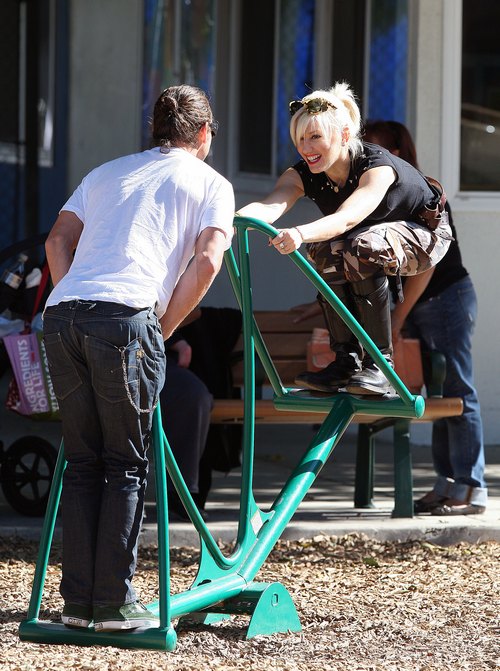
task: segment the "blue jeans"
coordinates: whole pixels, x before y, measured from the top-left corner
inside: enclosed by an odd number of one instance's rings
[[[464,407],[463,416],[434,421],[432,435],[432,452],[434,465],[438,478],[434,490],[437,494],[479,505],[487,505],[487,492],[484,476],[485,463],[482,424],[479,402],[473,379],[473,365],[471,353],[471,342],[477,314],[477,301],[473,284],[468,276],[450,286],[438,295],[414,307],[408,319],[410,328],[415,329],[425,348],[442,352],[446,359],[446,377],[443,390],[444,396],[463,398]]]
[[[134,602],[137,598],[131,583],[136,567],[138,539],[142,520],[148,463],[146,452],[150,442],[153,411],[165,378],[164,343],[157,318],[152,308],[136,309],[109,302],[75,300],[46,308],[44,316],[44,336],[51,377],[60,408],[67,466],[64,474],[62,498],[63,532],[63,569],[60,590],[64,601],[87,606],[119,606]]]

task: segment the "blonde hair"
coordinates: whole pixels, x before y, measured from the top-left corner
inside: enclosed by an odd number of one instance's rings
[[[309,100],[322,99],[330,103],[334,107],[328,106],[327,110],[318,114],[309,114],[305,106],[295,113],[290,122],[290,134],[293,142],[296,147],[300,139],[310,127],[320,129],[325,136],[331,137],[336,130],[340,135],[345,127],[349,132],[349,138],[347,142],[349,152],[353,158],[362,153],[362,142],[360,138],[361,126],[361,117],[359,108],[355,100],[354,94],[347,82],[338,82],[328,90],[317,90],[305,96],[301,102],[305,103]]]

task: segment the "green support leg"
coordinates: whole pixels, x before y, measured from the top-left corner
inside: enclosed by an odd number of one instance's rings
[[[270,635],[275,633],[296,632],[301,630],[301,624],[295,607],[288,591],[279,583],[268,584],[264,583],[252,583],[242,595],[252,610],[251,618],[246,637],[248,639],[258,635]]]
[[[412,468],[410,437],[410,422],[403,419],[394,421],[394,474],[395,496],[394,494],[395,506],[392,515],[395,518],[413,518],[413,491]]]
[[[355,481],[354,504],[355,508],[374,508],[373,500],[374,482],[375,458],[375,435],[386,428],[393,427],[395,423],[395,418],[382,418],[370,424],[359,424],[358,430]]]
[[[374,435],[372,425],[368,424],[360,424],[358,428],[355,474],[354,507],[363,509],[374,508],[373,499],[374,461],[375,457],[374,452]]]
[[[177,637],[170,620],[169,549],[168,540],[168,516],[166,490],[165,462],[161,437],[161,418],[159,407],[155,415],[153,429],[153,446],[155,462],[157,466],[156,479],[157,492],[158,522],[159,587],[160,597],[158,608],[160,619],[160,627],[122,632],[96,632],[92,626],[86,629],[69,628],[58,622],[38,620],[52,539],[62,488],[62,478],[65,467],[64,448],[61,444],[51,487],[43,529],[30,602],[26,620],[22,621],[19,628],[19,639],[38,643],[69,644],[86,646],[97,645],[174,651]]]
[[[205,612],[197,613],[205,623],[217,621],[217,618],[226,617],[230,615],[250,615],[250,620],[246,635],[247,639],[260,635],[270,635],[276,633],[294,632],[301,631],[301,624],[295,606],[289,593],[281,583],[265,583],[251,582],[247,588],[237,597],[225,601],[215,607],[210,608]]]

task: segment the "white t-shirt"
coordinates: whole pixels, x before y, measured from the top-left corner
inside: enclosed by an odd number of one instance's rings
[[[90,172],[61,209],[75,213],[84,225],[71,267],[48,297],[47,306],[76,299],[114,302],[137,308],[155,306],[159,318],[165,312],[176,284],[193,255],[196,241],[202,231],[209,226],[219,229],[226,235],[226,250],[231,244],[235,206],[233,189],[229,182],[204,162],[183,149],[173,148],[166,154],[156,148],[108,162]]]

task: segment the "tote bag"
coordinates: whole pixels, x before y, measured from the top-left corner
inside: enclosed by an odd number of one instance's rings
[[[3,339],[11,364],[14,376],[9,387],[6,403],[7,408],[22,415],[30,416],[35,419],[58,419],[58,404],[55,396],[48,369],[48,363],[42,333],[37,332],[8,335]]]

